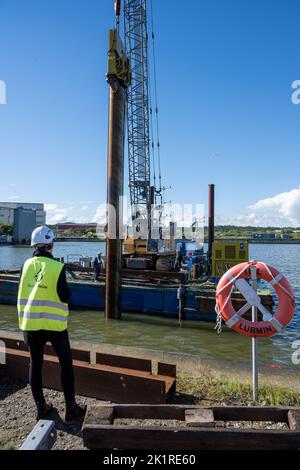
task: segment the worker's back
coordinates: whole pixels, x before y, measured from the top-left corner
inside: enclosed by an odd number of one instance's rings
[[[68,310],[68,304],[61,302],[57,292],[57,283],[64,265],[53,259],[42,256],[35,256],[24,263],[19,287],[18,300],[19,326],[21,330],[26,331],[42,330],[57,331],[62,331],[67,328]]]

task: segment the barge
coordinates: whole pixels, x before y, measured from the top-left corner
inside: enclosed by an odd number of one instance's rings
[[[121,295],[123,312],[147,314],[183,320],[207,321],[212,322],[216,321],[215,304],[215,296],[216,284],[204,278],[190,283],[184,284],[172,281],[165,278],[155,279],[150,275],[143,280],[124,278],[122,282],[122,288]],[[103,277],[99,282],[93,281],[88,273],[79,273],[72,276],[68,273],[68,284],[72,294],[69,304],[71,309],[99,310],[103,311],[105,307],[105,281]],[[0,273],[0,304],[16,305],[19,279],[17,270]],[[260,289],[258,293],[262,300],[263,305],[272,311],[274,300],[270,290]],[[237,290],[232,294],[233,304],[236,308],[240,308],[246,301]]]

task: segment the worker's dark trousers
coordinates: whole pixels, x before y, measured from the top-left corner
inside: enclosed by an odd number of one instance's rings
[[[51,343],[59,359],[61,370],[61,382],[64,393],[66,404],[75,400],[74,373],[73,371],[72,358],[68,334],[67,330],[60,332],[41,330],[37,331],[24,331],[24,339],[29,349],[31,358],[30,363],[29,379],[32,390],[32,392],[35,402],[41,403],[45,401],[43,393],[42,380],[42,368],[43,362],[44,346],[47,342]]]
[[[94,273],[94,280],[97,281],[98,281],[101,273],[101,267],[99,266],[100,267],[96,267]]]

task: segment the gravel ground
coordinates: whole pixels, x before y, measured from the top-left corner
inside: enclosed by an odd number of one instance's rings
[[[18,449],[35,426],[36,422],[36,408],[31,393],[31,387],[18,381],[0,379],[0,449]],[[63,421],[64,417],[64,398],[62,392],[46,389],[44,389],[46,401],[51,402],[56,409],[48,417],[56,422],[57,440],[52,449],[62,450],[71,449],[77,450],[84,449],[83,442],[81,438],[81,431],[82,421],[70,426],[66,426]],[[105,403],[95,399],[77,396],[77,400],[79,404]]]
[[[215,421],[215,426],[219,428],[236,428],[275,429],[288,429],[288,425],[285,423],[263,422],[239,421],[230,421],[226,422],[222,421]],[[142,426],[150,426],[173,427],[186,427],[185,421],[173,420],[162,420],[154,419],[156,420],[147,419],[143,420],[139,419],[114,419],[114,425],[121,426],[127,425]]]
[[[0,379],[0,449],[18,449],[32,430],[36,423],[36,411],[34,402],[31,393],[30,386],[14,380]],[[56,422],[57,439],[53,449],[62,450],[77,450],[84,449],[81,433],[82,421],[70,426],[66,426],[63,421],[64,417],[64,401],[62,392],[45,389],[45,396],[46,400],[52,403],[56,409],[51,413],[50,418]],[[215,423],[217,427],[244,428],[244,427],[260,429],[287,429],[286,423],[258,422],[229,422],[225,423],[220,421]],[[169,426],[185,426],[185,422],[174,420],[135,420],[115,419],[114,425],[131,425],[160,426],[164,427]],[[82,404],[105,403],[98,400],[79,396],[77,401]],[[184,402],[190,400],[182,400],[175,397],[174,402]],[[222,406],[226,403],[218,403]]]

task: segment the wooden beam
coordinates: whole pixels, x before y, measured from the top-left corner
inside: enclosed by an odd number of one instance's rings
[[[207,409],[211,409],[214,414],[214,419],[218,421],[259,421],[288,422],[287,413],[288,415],[289,408],[272,407],[259,407],[224,406],[220,407],[204,407]],[[115,417],[120,418],[154,419],[168,419],[185,420],[185,409],[198,409],[203,407],[187,405],[134,405],[124,404],[124,405],[115,405]]]
[[[219,407],[210,407],[214,412],[215,420],[226,421],[264,421],[283,422],[287,423],[287,418],[288,408],[272,407],[246,407],[234,406],[226,407],[223,406]]]
[[[295,450],[300,448],[300,432],[286,430],[236,429],[210,428],[167,428],[163,427],[107,426],[88,425],[83,427],[82,432],[83,439],[85,446],[91,449],[124,449],[149,450],[153,449],[158,450],[193,450],[197,449],[216,450],[256,450],[260,449],[269,450]]]
[[[115,405],[115,418],[142,419],[167,419],[180,420],[184,421],[185,417],[185,410],[187,407],[183,405],[151,405],[147,404],[143,405],[136,404],[132,405],[125,404],[123,405]],[[191,406],[187,408],[192,408]]]

